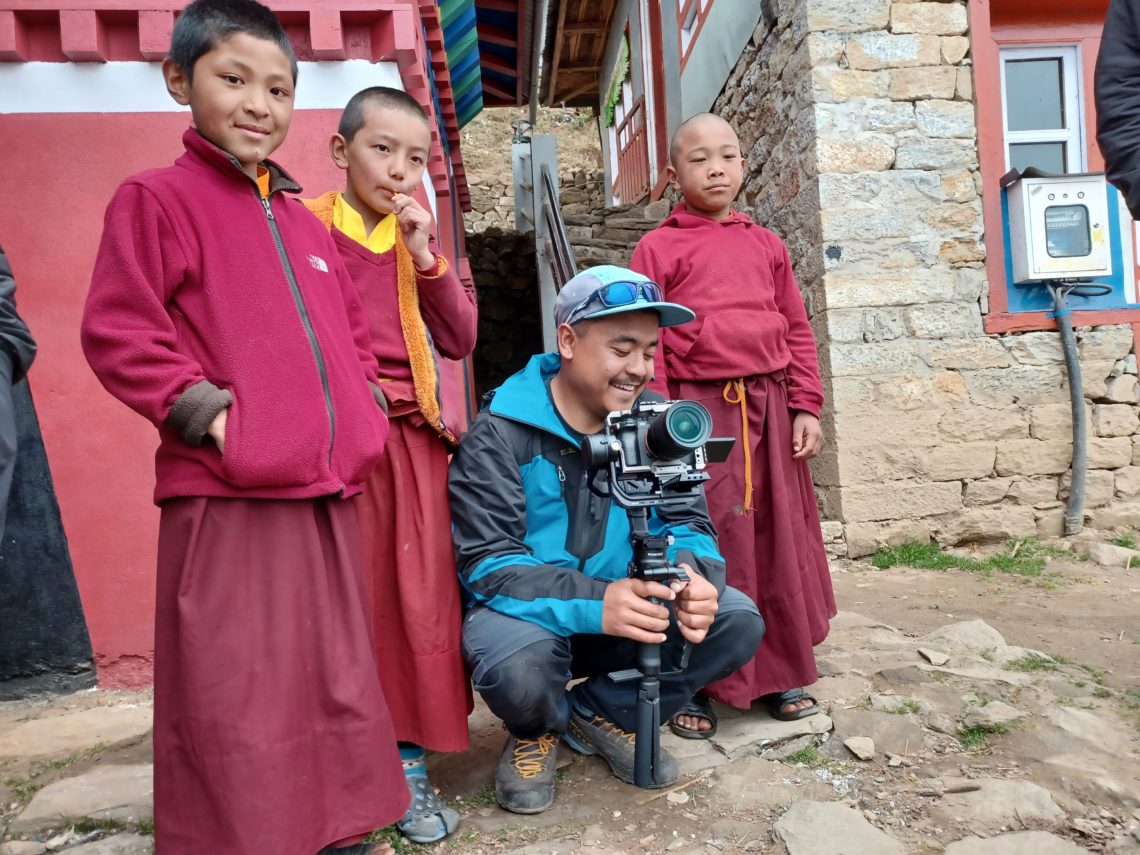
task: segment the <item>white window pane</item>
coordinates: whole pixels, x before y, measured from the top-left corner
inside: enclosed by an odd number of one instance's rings
[[[1007,114],[1007,131],[1020,131],[1065,128],[1062,68],[1062,59],[1052,58],[1017,60],[1008,60],[1005,64],[1005,75]]]
[[[1067,171],[1066,166],[1066,144],[1062,142],[1050,143],[1016,143],[1009,146],[1010,167],[1022,171],[1030,167],[1034,167],[1045,172],[1064,175]]]

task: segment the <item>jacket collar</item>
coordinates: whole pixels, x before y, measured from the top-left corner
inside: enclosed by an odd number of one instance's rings
[[[689,229],[698,228],[721,227],[738,224],[748,227],[755,225],[749,216],[739,211],[734,210],[723,220],[719,221],[691,212],[684,201],[680,201],[674,208],[670,215],[662,222],[661,227],[685,228]]]
[[[194,127],[187,129],[183,136],[186,153],[179,161],[186,161],[186,165],[194,163],[230,177],[237,181],[256,187],[256,183],[243,172],[239,163],[234,157],[202,136]],[[267,159],[261,163],[270,171],[270,195],[279,192],[299,193],[303,189],[286,171],[273,161]]]

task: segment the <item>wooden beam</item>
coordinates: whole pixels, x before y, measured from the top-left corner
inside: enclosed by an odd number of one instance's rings
[[[587,72],[596,73],[600,70],[600,64],[589,64],[587,65],[567,65],[562,67],[561,71],[565,73]]]
[[[518,43],[516,35],[507,30],[490,25],[477,25],[478,41],[514,48],[517,48]]]
[[[554,40],[553,63],[551,72],[549,93],[547,102],[548,106],[554,106],[553,96],[556,90],[560,62],[563,49],[563,30],[565,22],[566,11],[569,0],[562,0],[559,4],[559,13]]]
[[[584,21],[565,23],[564,31],[570,34],[597,33],[604,32],[604,24],[596,22]]]
[[[485,92],[513,105],[517,103],[517,97],[515,93],[511,93],[501,88],[494,83],[485,79],[481,79],[481,87]]]
[[[480,67],[509,76],[514,77],[518,77],[518,69],[500,58],[487,53],[480,53]]]
[[[597,89],[598,83],[597,78],[589,82],[574,89],[562,95],[562,97],[556,100],[561,101],[569,102],[581,95],[586,93],[593,89]]]
[[[498,11],[516,14],[519,12],[517,0],[477,0],[476,5],[477,8],[482,8],[493,11]]]

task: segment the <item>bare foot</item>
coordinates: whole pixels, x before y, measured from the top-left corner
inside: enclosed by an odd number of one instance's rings
[[[371,855],[395,855],[395,851],[389,843],[383,842],[374,845],[371,851]]]
[[[806,698],[799,701],[786,703],[781,706],[781,712],[784,714],[788,714],[812,707],[812,701]]]
[[[701,716],[681,714],[677,714],[673,719],[679,727],[693,731],[703,732],[711,730],[712,724],[708,719]]]

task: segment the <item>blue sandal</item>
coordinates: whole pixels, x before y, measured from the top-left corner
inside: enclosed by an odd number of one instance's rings
[[[427,776],[425,755],[421,749],[418,757],[403,759],[403,767],[410,791],[411,801],[405,815],[396,822],[396,827],[403,836],[413,842],[422,844],[435,842],[444,838],[458,827],[460,817],[457,811],[445,804],[436,793]]]

